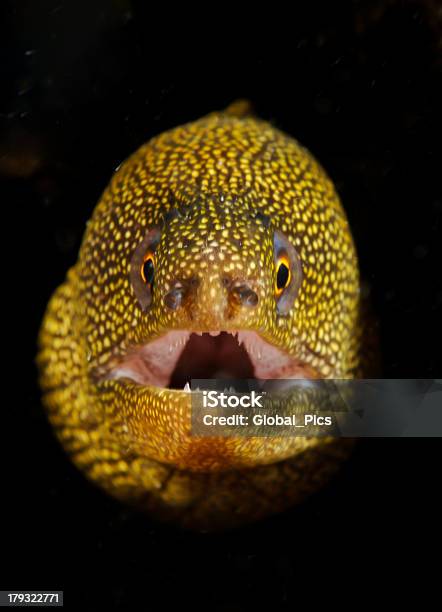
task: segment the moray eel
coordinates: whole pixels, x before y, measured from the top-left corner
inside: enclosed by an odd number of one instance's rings
[[[346,441],[329,438],[202,438],[191,435],[189,381],[193,378],[355,378],[361,363],[360,285],[357,258],[348,222],[333,185],[317,161],[300,144],[266,122],[239,111],[236,105],[152,138],[118,168],[89,220],[77,262],[50,300],[40,333],[38,360],[45,403],[52,426],[75,464],[93,481],[115,497],[138,506],[157,517],[192,529],[207,530],[229,528],[276,513],[298,502],[326,482],[349,451]]]

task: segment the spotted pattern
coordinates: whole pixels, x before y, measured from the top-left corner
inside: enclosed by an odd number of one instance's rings
[[[294,140],[261,120],[218,112],[159,135],[135,152],[115,173],[89,221],[76,265],[51,300],[41,329],[39,361],[44,396],[52,424],[76,463],[104,488],[121,499],[134,500],[154,512],[192,526],[211,523],[197,498],[206,497],[218,507],[211,515],[215,524],[229,523],[226,517],[234,512],[238,522],[270,513],[268,502],[256,490],[273,491],[272,512],[287,506],[299,497],[301,491],[311,491],[332,466],[324,464],[324,451],[341,456],[343,445],[317,439],[214,439],[199,441],[189,435],[190,398],[183,393],[98,378],[126,352],[173,329],[210,330],[257,330],[266,340],[326,377],[352,377],[359,366],[359,283],[357,259],[347,220],[331,181],[311,155]],[[291,310],[282,316],[276,309],[273,234],[279,229],[294,245],[302,265],[302,282]],[[160,238],[155,250],[155,277],[150,306],[141,307],[129,275],[134,252],[152,228],[160,228]],[[236,282],[245,283],[258,295],[253,309],[232,304],[227,287]],[[165,297],[179,282],[193,287],[183,306],[174,310],[166,306]],[[288,494],[296,480],[296,493]]]

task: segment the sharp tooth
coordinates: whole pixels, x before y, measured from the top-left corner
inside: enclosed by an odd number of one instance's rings
[[[184,387],[183,391],[185,392],[189,392],[190,394],[191,390],[190,387],[189,382],[187,382]]]

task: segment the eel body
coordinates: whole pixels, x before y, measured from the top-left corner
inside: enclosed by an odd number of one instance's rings
[[[227,110],[163,133],[143,146],[118,168],[97,205],[87,226],[77,262],[50,300],[40,332],[38,361],[45,405],[56,434],[76,465],[92,480],[118,499],[137,505],[158,518],[196,529],[209,530],[236,526],[282,510],[302,500],[328,480],[348,453],[348,442],[327,438],[200,438],[190,435],[190,396],[186,384],[193,378],[350,378],[356,376],[361,362],[360,288],[357,257],[348,222],[333,185],[317,161],[299,143],[262,120]]]

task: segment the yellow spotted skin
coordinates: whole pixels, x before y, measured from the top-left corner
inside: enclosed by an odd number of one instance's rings
[[[41,328],[39,362],[44,399],[52,425],[67,452],[88,477],[119,499],[135,503],[156,516],[195,529],[227,528],[277,512],[303,499],[329,477],[348,452],[348,443],[321,438],[197,438],[190,436],[190,398],[186,393],[117,380],[104,380],[100,376],[127,351],[172,330],[252,330],[323,377],[353,377],[360,366],[359,282],[357,258],[347,221],[333,185],[317,162],[300,144],[262,120],[226,112],[211,115],[159,135],[135,152],[116,172],[100,200],[87,227],[77,263],[51,299]],[[272,234],[277,229],[290,239],[302,262],[302,284],[288,315],[277,314]],[[163,229],[155,254],[155,284],[149,308],[141,309],[130,280],[130,263],[134,252],[151,227]],[[222,279],[245,279],[260,297],[256,309],[231,307]],[[164,306],[164,297],[176,279],[198,279],[198,286],[186,307],[173,311]]]

